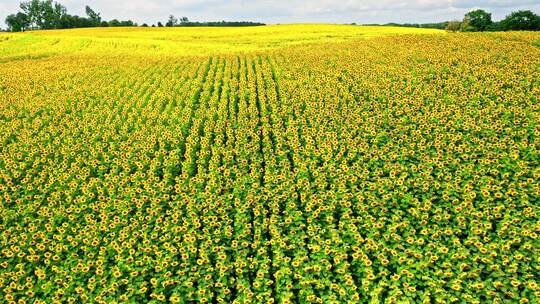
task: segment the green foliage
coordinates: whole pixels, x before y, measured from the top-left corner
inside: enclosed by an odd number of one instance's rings
[[[446,29],[446,26],[447,28],[449,22],[444,21],[446,22],[430,23],[394,23],[394,22],[383,24],[383,26],[406,27],[422,28],[437,29]],[[377,26],[381,24],[379,24],[364,24],[366,25]]]
[[[480,9],[479,9],[468,12],[465,16],[462,25],[462,31],[487,31],[492,24],[491,15],[492,14]]]
[[[61,23],[62,18],[66,15],[66,8],[62,5],[51,0],[46,0],[42,1],[38,0],[31,0],[33,1],[23,2],[20,5],[21,10],[27,15],[30,23],[31,28],[46,29],[50,29],[59,28]]]
[[[91,9],[88,5],[85,8],[85,10],[86,14],[94,26],[99,26],[101,23],[101,18],[100,14]]]
[[[11,14],[6,17],[5,22],[8,26],[8,31],[17,32],[23,31],[27,29],[30,24],[28,16],[25,13],[19,12],[16,14]]]
[[[35,26],[37,24],[42,22],[41,2],[38,0],[31,0],[33,1],[24,2],[20,3],[20,8],[23,12],[25,14],[28,16],[28,20],[31,27]]]
[[[108,22],[108,26],[115,27],[133,26],[137,26],[135,25],[137,24],[130,20],[124,21],[120,21],[116,19],[114,19]]]
[[[170,27],[176,26],[178,24],[178,20],[174,15],[170,15],[168,20],[165,25],[165,26]]]
[[[104,26],[137,26],[134,22],[130,20],[124,21],[112,20],[110,25],[107,21],[102,21],[100,14],[91,9],[89,6],[86,6],[86,13],[88,18],[68,14],[66,7],[59,3],[48,0],[32,0],[20,3],[20,8],[22,12],[8,16],[5,21],[10,31],[22,31],[28,29],[53,29],[78,28]]]
[[[454,32],[458,31],[465,32],[492,31],[523,30],[527,30],[531,31],[540,30],[540,17],[529,10],[513,12],[503,20],[498,22],[493,22],[491,18],[491,14],[481,9],[477,9],[467,13],[462,21],[449,21],[445,22],[421,24],[415,23],[406,23],[402,24],[398,23],[388,23],[383,25],[388,26],[411,27],[422,28],[428,28],[445,29]],[[365,24],[368,25],[379,25],[377,24]]]
[[[536,15],[536,14],[529,10],[519,10],[521,11],[514,12],[509,15],[501,21],[502,28],[505,30],[528,30],[526,31],[540,30],[540,16]]]
[[[460,30],[462,26],[462,22],[458,21],[451,21],[447,23],[446,30],[450,31],[455,32]]]
[[[179,19],[172,15],[170,15],[168,20],[165,26],[170,27],[178,26],[189,27],[196,27],[194,26],[202,27],[200,26],[209,27],[228,27],[251,26],[255,26],[266,25],[263,23],[252,22],[242,21],[237,22],[235,21],[229,21],[207,22],[195,22],[189,21],[188,17],[182,17]],[[158,27],[162,26],[160,22],[158,22]]]

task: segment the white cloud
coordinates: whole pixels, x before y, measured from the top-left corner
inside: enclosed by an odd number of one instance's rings
[[[432,22],[459,19],[469,10],[476,8],[482,8],[493,13],[493,19],[501,19],[512,11],[520,9],[530,9],[540,14],[540,0],[479,0],[475,1],[463,0],[346,0],[339,1],[333,0],[181,0],[118,0],[114,1],[106,0],[60,0],[68,9],[71,14],[84,15],[84,5],[89,5],[96,11],[100,12],[104,20],[117,19],[131,19],[139,23],[146,23],[151,24],[160,21],[165,22],[170,14],[177,16],[186,16],[193,20],[207,21],[212,20],[241,20],[260,21],[269,23],[323,22],[336,23],[348,23],[353,22],[364,23],[409,22]],[[18,8],[18,2],[14,0],[0,0],[0,21],[4,20],[7,14],[16,12]]]

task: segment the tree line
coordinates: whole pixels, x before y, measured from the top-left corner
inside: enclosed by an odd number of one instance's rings
[[[59,3],[51,0],[31,0],[29,1],[20,3],[20,11],[14,14],[8,15],[5,20],[9,31],[17,32],[26,30],[45,29],[55,29],[76,28],[106,26],[136,26],[136,23],[130,20],[122,21],[115,19],[108,21],[102,20],[101,15],[88,6],[85,7],[86,17],[68,14],[66,7]]]
[[[415,23],[387,23],[382,25],[387,26],[395,26],[408,27],[425,28],[444,29],[452,31],[472,32],[481,31],[517,31],[522,30],[535,31],[540,30],[540,16],[529,10],[522,10],[510,13],[503,20],[497,21],[493,21],[491,17],[491,13],[481,9],[477,9],[467,13],[461,21],[449,21],[434,23],[425,23],[421,24]],[[379,24],[365,24],[368,25],[381,25]]]
[[[519,30],[536,31],[540,30],[540,16],[529,10],[522,10],[513,12],[508,15],[502,20],[494,22],[491,17],[491,13],[481,9],[477,9],[469,12],[465,15],[462,21],[449,21],[445,29],[452,31],[472,32],[483,31],[502,31]]]
[[[8,26],[8,31],[16,32],[39,29],[60,29],[71,28],[121,26],[138,26],[132,20],[122,21],[115,19],[108,21],[102,20],[101,15],[86,5],[85,9],[86,17],[68,14],[66,7],[59,3],[52,0],[31,0],[20,4],[21,11],[7,16],[5,22]],[[491,13],[478,8],[467,13],[461,21],[448,21],[436,23],[426,23],[422,24],[412,23],[399,24],[395,23],[387,23],[386,26],[398,26],[424,28],[444,29],[452,31],[472,32],[477,31],[493,31],[526,30],[533,31],[540,30],[540,16],[529,10],[522,10],[511,13],[502,20],[494,22],[491,17]],[[265,25],[264,23],[241,21],[193,22],[186,17],[177,18],[171,14],[165,24],[157,22],[157,27],[198,26],[254,26]],[[145,23],[140,26],[146,27],[150,25]]]
[[[445,29],[447,26],[449,22],[445,21],[446,22],[428,23],[397,23],[391,22],[393,23],[377,24],[363,24],[366,25],[370,25],[377,26],[375,25],[402,27],[426,28],[433,29]]]
[[[96,27],[106,27],[110,26],[114,27],[123,26],[139,26],[131,20],[121,21],[115,19],[108,21],[102,20],[100,13],[96,12],[87,5],[85,9],[86,17],[68,14],[66,7],[59,3],[51,0],[31,0],[29,1],[20,3],[20,11],[14,14],[7,15],[5,22],[8,27],[8,31],[17,32],[29,30],[46,29],[60,29],[73,28]],[[191,22],[187,17],[177,18],[170,14],[168,21],[164,24],[157,21],[157,27],[196,26],[248,26],[265,25],[262,23],[242,21],[236,22],[223,21],[213,22]],[[140,26],[147,27],[149,25],[145,23]]]
[[[195,22],[191,21],[186,17],[177,18],[173,15],[170,15],[168,20],[165,25],[165,26],[169,27],[184,26],[190,27],[189,26],[229,26],[260,26],[265,25],[264,23],[244,21],[226,21],[204,22]],[[158,25],[159,27],[159,22]]]

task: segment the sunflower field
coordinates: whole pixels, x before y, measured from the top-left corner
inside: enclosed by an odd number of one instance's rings
[[[0,303],[487,303],[539,303],[540,293],[540,34],[528,32],[446,34],[435,30],[331,25],[285,25],[250,28],[190,29],[115,28],[32,32],[16,34],[0,33]]]

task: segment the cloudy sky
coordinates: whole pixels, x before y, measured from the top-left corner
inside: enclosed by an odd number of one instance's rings
[[[399,22],[421,23],[460,19],[468,11],[474,8],[482,8],[492,12],[494,20],[501,19],[512,11],[522,9],[530,9],[540,15],[540,0],[375,0],[114,0],[60,0],[68,9],[71,14],[84,15],[84,8],[87,4],[100,13],[104,20],[117,19],[130,19],[136,22],[152,24],[158,21],[164,22],[170,14],[177,16],[187,16],[190,20],[203,21],[213,21],[224,20],[239,21],[244,20],[265,22],[270,24],[281,23],[376,23]],[[7,15],[18,11],[18,0],[0,0],[0,25],[4,27],[3,21]]]

